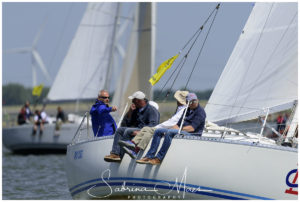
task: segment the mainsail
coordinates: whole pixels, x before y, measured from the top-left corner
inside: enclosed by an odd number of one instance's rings
[[[241,35],[233,51],[211,96],[205,109],[207,113],[207,120],[221,124],[253,119],[260,115],[265,115],[267,110],[271,112],[275,112],[291,108],[295,100],[298,100],[298,77],[297,79],[298,71],[298,15],[297,11],[298,7],[297,3],[256,3]]]
[[[88,3],[87,7],[78,29],[67,54],[57,75],[48,95],[48,100],[75,100],[93,98],[97,96],[98,91],[104,87],[107,80],[108,70],[111,63],[114,40],[114,32],[115,34],[118,7],[118,3],[111,2],[109,3]]]

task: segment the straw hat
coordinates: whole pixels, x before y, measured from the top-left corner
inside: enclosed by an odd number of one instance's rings
[[[178,102],[184,105],[186,105],[186,96],[187,96],[189,92],[187,91],[181,91],[179,90],[175,92],[174,97]]]

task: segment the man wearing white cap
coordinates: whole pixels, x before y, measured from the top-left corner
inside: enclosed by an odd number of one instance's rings
[[[156,129],[161,128],[165,128],[169,129],[176,125],[182,114],[186,106],[186,96],[187,96],[189,92],[187,91],[181,91],[179,90],[175,92],[174,97],[177,101],[177,108],[173,116],[169,119],[158,125],[154,127],[146,127],[142,128],[140,132],[130,141],[131,140],[123,141],[119,141],[119,144],[124,147],[125,152],[132,158],[136,158],[138,153],[140,149],[145,150],[153,135]]]
[[[132,100],[132,104],[129,109],[122,122],[120,128],[118,128],[115,134],[112,149],[109,155],[105,156],[104,159],[105,161],[114,162],[120,162],[124,155],[124,151],[118,144],[119,140],[131,140],[142,128],[146,126],[153,127],[159,123],[160,115],[156,108],[150,105],[144,93],[140,91],[136,91],[132,96],[127,97]]]
[[[149,163],[153,165],[157,165],[161,163],[165,156],[171,144],[172,140],[175,135],[179,133],[179,128],[183,120],[183,122],[181,134],[188,135],[192,135],[189,133],[197,133],[197,135],[201,135],[204,127],[205,122],[206,114],[203,108],[199,104],[197,96],[193,93],[189,93],[186,98],[189,103],[189,105],[186,113],[185,118],[183,118],[184,114],[183,113],[177,124],[172,127],[172,129],[167,129],[163,128],[155,130],[155,132],[152,141],[151,146],[145,157],[136,162],[139,163]],[[157,152],[160,142],[160,141],[163,136],[165,137],[162,145],[158,153]]]

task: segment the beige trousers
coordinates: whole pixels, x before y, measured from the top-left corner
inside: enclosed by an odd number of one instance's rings
[[[143,127],[139,132],[132,140],[140,149],[145,150],[152,137],[154,133],[155,129],[154,127]]]

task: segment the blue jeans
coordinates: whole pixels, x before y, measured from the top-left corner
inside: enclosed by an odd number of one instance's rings
[[[156,156],[156,158],[160,159],[162,161],[164,158],[171,144],[173,137],[177,134],[179,130],[175,129],[168,129],[162,128],[160,129],[156,129],[154,134],[153,137],[150,149],[149,150],[146,155],[146,157],[150,158],[154,158],[159,146],[161,138],[164,136],[165,136],[164,141],[159,151]],[[185,131],[181,131],[181,134],[187,135],[191,135],[191,134]]]
[[[119,128],[118,128],[114,136],[114,140],[112,148],[111,153],[118,155],[122,158],[124,155],[124,151],[121,147],[120,149],[119,143],[118,145],[119,140],[130,140],[135,136],[132,136],[132,132],[134,131],[138,131],[141,129],[139,128],[133,128],[125,127],[121,127]]]

